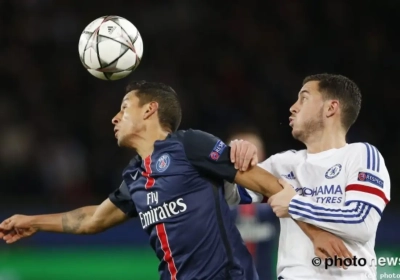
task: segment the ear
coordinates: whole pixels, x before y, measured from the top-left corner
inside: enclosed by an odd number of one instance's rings
[[[151,117],[154,113],[155,114],[158,109],[159,105],[157,102],[153,101],[145,105],[144,106],[145,110],[144,112],[143,119],[147,119]]]
[[[340,105],[338,100],[329,100],[327,104],[327,108],[326,117],[331,117],[338,113],[339,109],[339,105]]]

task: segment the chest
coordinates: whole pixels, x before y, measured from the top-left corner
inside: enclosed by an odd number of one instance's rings
[[[282,170],[279,170],[279,176],[283,178],[291,184],[295,189],[297,193],[303,196],[313,198],[315,202],[326,204],[340,204],[344,203],[345,188],[347,184],[348,180],[346,169],[346,161],[338,159],[336,161],[328,160],[323,160],[316,162],[301,161],[296,164],[285,164],[281,166]]]
[[[154,206],[172,199],[179,195],[184,190],[186,181],[184,176],[195,172],[186,159],[178,152],[170,151],[149,157],[145,159],[139,164],[135,166],[131,166],[124,172],[123,177],[130,191],[132,199],[137,207],[141,208],[153,205]]]

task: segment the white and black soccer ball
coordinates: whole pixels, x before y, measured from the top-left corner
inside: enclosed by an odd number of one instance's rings
[[[141,60],[143,53],[143,42],[140,34],[137,28],[129,21],[124,18],[117,16],[103,16],[90,23],[84,30],[81,35],[79,42],[79,55],[82,63],[89,73],[98,78],[104,80],[118,80],[124,78],[137,68]]]

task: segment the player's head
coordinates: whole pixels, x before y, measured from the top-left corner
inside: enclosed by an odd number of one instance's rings
[[[115,127],[117,140],[120,146],[128,145],[130,138],[139,133],[148,131],[155,128],[160,128],[165,131],[174,132],[178,129],[181,121],[181,107],[176,92],[170,87],[164,84],[143,81],[131,82],[126,88],[126,94],[123,99],[120,110],[112,120]]]
[[[348,78],[341,75],[325,74],[316,74],[305,78],[303,82],[303,86],[300,91],[296,102],[290,109],[291,114],[290,123],[292,130],[292,135],[297,139],[303,142],[307,141],[311,135],[328,127],[332,128],[336,127],[346,133],[356,120],[358,116],[361,106],[361,94],[357,85]]]
[[[252,126],[243,124],[244,125],[238,125],[231,129],[229,133],[229,136],[227,141],[228,143],[234,140],[243,140],[248,141],[257,147],[257,156],[259,160],[259,161],[263,161],[266,157],[266,154],[264,145],[263,140],[259,131],[259,130]]]

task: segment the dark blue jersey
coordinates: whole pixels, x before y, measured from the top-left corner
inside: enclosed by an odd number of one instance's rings
[[[232,182],[237,172],[230,160],[230,148],[217,138],[207,133],[196,130],[186,130],[171,134],[164,140],[155,142],[153,154],[143,160],[138,156],[132,160],[123,173],[123,182],[120,188],[110,195],[111,201],[125,213],[132,217],[138,217],[144,230],[148,233],[151,245],[160,261],[159,269],[160,279],[171,279],[194,280],[198,279],[223,280],[233,279],[254,280],[258,278],[251,256],[244,244],[225,200],[222,187],[224,180]]]

